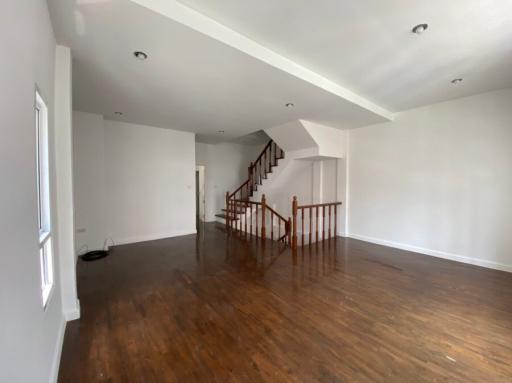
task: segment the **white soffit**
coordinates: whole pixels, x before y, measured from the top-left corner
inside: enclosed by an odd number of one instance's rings
[[[362,97],[313,71],[308,69],[289,59],[265,47],[235,31],[175,0],[130,0],[136,3],[158,13],[234,48],[270,65],[346,100],[372,112],[388,120],[393,120],[393,113],[369,101]]]

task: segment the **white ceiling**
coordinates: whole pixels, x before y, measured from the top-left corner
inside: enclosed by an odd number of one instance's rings
[[[495,89],[512,86],[512,0],[426,0],[422,1],[400,0],[265,0],[250,1],[229,0],[179,0],[185,4],[292,60],[318,73],[391,111],[398,111]],[[429,30],[420,36],[411,33],[412,26],[420,23],[429,23]],[[449,81],[459,77],[465,78],[463,83],[454,87]]]
[[[380,115],[242,52],[166,17],[127,0],[48,0],[57,41],[71,47],[73,56],[73,84],[74,108],[82,111],[102,114],[109,119],[196,132],[200,141],[207,142],[225,141],[292,120],[305,118],[342,129],[365,125],[387,120]],[[137,60],[132,56],[135,50],[143,50],[150,56],[146,62]],[[284,107],[287,102],[294,102],[295,108]],[[123,116],[115,116],[116,111],[122,112]]]
[[[71,47],[74,59],[73,76],[74,109],[102,114],[109,119],[196,132],[202,142],[225,141],[297,119],[303,119],[343,129],[385,121],[393,116],[390,112],[512,85],[512,0],[431,0],[420,2],[405,0],[278,0],[260,0],[252,2],[236,0],[124,0],[48,0],[57,41]],[[410,33],[411,26],[421,22],[429,23],[430,29],[420,37]],[[142,62],[133,58],[135,49],[148,52],[149,60]],[[450,84],[450,79],[463,76],[465,82],[456,86]],[[295,108],[284,108],[286,102],[294,102]],[[115,116],[114,111],[122,111],[124,116]]]
[[[259,131],[254,132],[247,135],[236,138],[231,141],[231,142],[243,145],[256,146],[267,144],[270,139],[271,139],[263,130],[259,130]]]

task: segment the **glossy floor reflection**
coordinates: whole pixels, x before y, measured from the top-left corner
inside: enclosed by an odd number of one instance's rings
[[[78,265],[79,294],[82,310],[82,319],[68,324],[59,378],[61,382],[333,382],[512,382],[512,275],[348,239],[339,239],[298,250],[296,254],[276,243],[261,243],[226,236],[221,224],[205,224],[202,234],[115,247],[107,259]]]

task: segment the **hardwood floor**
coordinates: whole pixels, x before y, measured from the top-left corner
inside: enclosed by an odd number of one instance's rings
[[[338,238],[323,246],[299,249],[296,256],[267,240],[266,246],[226,236],[220,225],[206,224],[201,236],[189,236],[115,247],[108,258],[92,263],[80,262],[78,266],[79,296],[82,308],[82,319],[67,324],[59,378],[60,382],[409,382],[512,382],[512,274],[480,268],[349,239]]]

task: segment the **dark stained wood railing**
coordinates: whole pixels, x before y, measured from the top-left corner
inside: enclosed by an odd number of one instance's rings
[[[300,238],[301,236],[300,246],[304,246],[307,240],[307,244],[318,243],[321,241],[329,240],[337,235],[337,220],[338,207],[343,203],[339,202],[334,202],[318,204],[305,205],[299,206],[296,195],[294,196],[292,203],[292,248],[297,250],[298,244],[298,230],[299,224],[298,219],[300,215]]]
[[[272,172],[272,168],[278,165],[278,160],[284,158],[284,151],[272,140],[270,140],[256,160],[248,166],[248,178],[242,185],[229,195],[229,199],[248,200],[253,194],[257,190],[257,186],[262,184],[263,180],[267,178],[268,174]]]
[[[226,212],[225,216],[226,226],[228,233],[232,231],[249,233],[249,236],[253,236],[253,225],[256,230],[254,234],[263,238],[267,238],[266,227],[267,220],[269,220],[271,229],[269,236],[273,241],[275,233],[279,241],[290,242],[291,227],[290,220],[287,220],[266,204],[263,197],[262,202],[255,202],[250,200],[259,185],[262,185],[263,180],[267,178],[268,174],[272,172],[272,168],[278,165],[278,160],[284,158],[284,151],[272,140],[270,140],[255,161],[251,163],[248,169],[248,179],[232,193],[226,192]],[[277,230],[274,230],[274,222],[277,222]],[[249,218],[249,232],[247,230],[247,221]]]
[[[264,193],[260,202],[248,200],[231,199],[228,192],[226,198],[226,223],[228,233],[236,233],[250,238],[254,237],[258,238],[276,240],[289,245],[291,242],[291,218],[286,219],[267,204]]]

